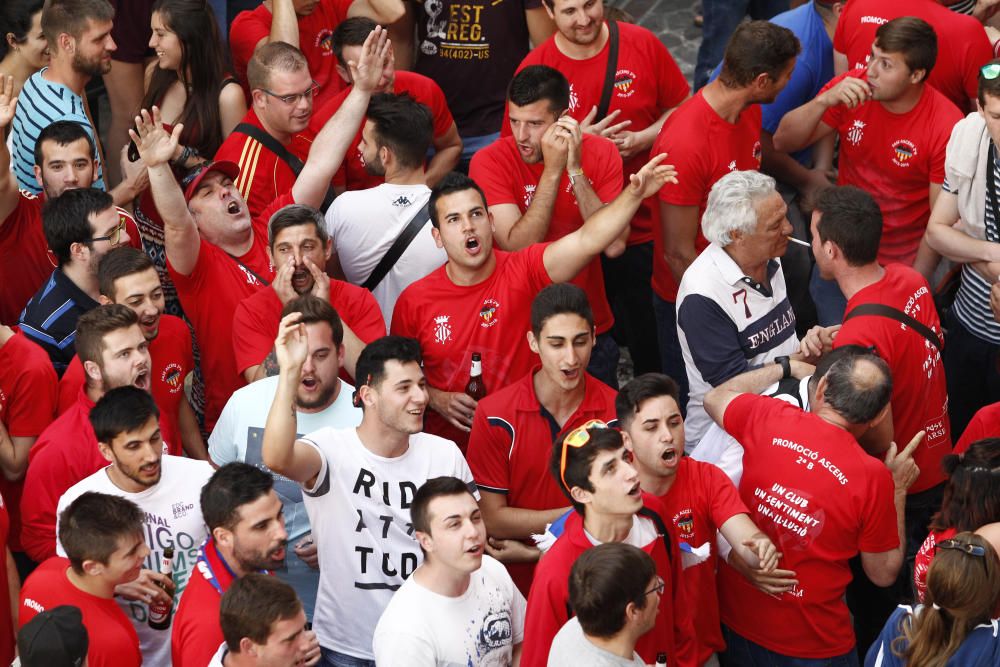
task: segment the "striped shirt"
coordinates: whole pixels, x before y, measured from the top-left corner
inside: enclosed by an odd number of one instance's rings
[[[991,283],[968,264],[962,266],[961,281],[953,306],[953,311],[960,324],[975,336],[993,345],[1000,345],[1000,325],[996,321],[990,305],[990,295]],[[989,205],[989,195],[984,206],[985,210],[984,221],[986,240],[995,243],[1000,241],[1000,233],[993,207]],[[994,159],[994,175],[996,182],[1000,185],[1000,160]],[[946,179],[941,188],[946,192],[953,192]],[[991,151],[995,150],[991,142]]]
[[[64,274],[62,270],[56,268],[47,281],[28,303],[21,315],[19,325],[22,332],[31,340],[41,346],[48,354],[57,373],[61,376],[75,354],[76,325],[80,316],[99,305],[96,301],[84,292]]]
[[[93,127],[86,113],[83,99],[64,85],[47,80],[42,76],[48,68],[44,68],[27,79],[19,95],[13,121],[12,164],[20,188],[32,194],[39,194],[41,190],[34,173],[34,149],[39,135],[44,128],[56,121],[65,120],[81,124],[95,142]],[[94,187],[105,190],[101,161],[98,154],[98,172]]]

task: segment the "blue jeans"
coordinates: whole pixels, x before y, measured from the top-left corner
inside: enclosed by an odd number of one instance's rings
[[[745,638],[723,625],[723,637],[727,646],[724,656],[726,664],[741,667],[859,667],[858,657],[854,649],[842,655],[824,659],[797,658],[776,653]]]
[[[818,267],[814,266],[810,282],[809,291],[815,304],[818,324],[825,327],[842,323],[846,308],[847,302],[835,280],[827,280],[820,277]]]
[[[491,144],[499,138],[499,132],[479,136],[461,137],[463,144],[462,153],[458,164],[454,170],[467,174],[472,157],[479,150]]]
[[[681,412],[686,414],[686,407],[688,400],[689,385],[677,330],[676,305],[663,299],[653,292],[653,307],[657,328],[657,337],[663,372],[678,383]]]
[[[322,667],[376,667],[374,660],[370,660],[359,658],[341,653],[321,647],[321,659],[318,664]]]
[[[694,87],[696,91],[706,84],[711,73],[723,59],[725,48],[733,32],[747,14],[753,19],[769,19],[777,14],[788,10],[790,6],[789,0],[702,0],[702,12],[704,19],[701,44],[699,48],[694,74]]]

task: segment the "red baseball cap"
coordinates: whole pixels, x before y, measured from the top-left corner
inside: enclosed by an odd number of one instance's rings
[[[233,162],[224,160],[204,164],[192,171],[181,182],[184,192],[185,201],[190,201],[202,181],[210,172],[217,171],[227,176],[231,179],[235,180],[240,172],[239,166]]]

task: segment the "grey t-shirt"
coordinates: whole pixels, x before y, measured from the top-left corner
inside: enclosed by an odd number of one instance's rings
[[[585,637],[576,617],[573,617],[562,627],[556,635],[551,646],[547,663],[548,667],[564,667],[569,664],[578,667],[646,667],[638,653],[633,652],[633,658],[628,660],[600,648],[593,644]]]

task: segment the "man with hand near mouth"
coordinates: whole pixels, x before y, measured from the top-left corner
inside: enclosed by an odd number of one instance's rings
[[[575,509],[549,531],[562,533],[538,564],[530,593],[522,667],[545,667],[553,638],[568,619],[568,582],[572,565],[580,554],[601,543],[623,542],[642,549],[652,557],[664,586],[660,593],[655,627],[640,638],[635,648],[646,663],[655,663],[658,653],[666,652],[669,667],[696,667],[694,633],[687,607],[688,601],[681,583],[682,564],[676,536],[658,499],[642,491],[638,473],[631,463],[633,455],[625,446],[621,433],[598,420],[593,420],[561,437],[554,445],[550,457],[550,471]]]
[[[435,241],[448,254],[447,264],[409,286],[401,295],[393,314],[391,332],[416,338],[422,346],[432,413],[428,415],[427,430],[466,445],[477,401],[465,394],[471,353],[480,352],[485,386],[495,392],[529,373],[535,360],[526,340],[520,339],[530,327],[529,304],[539,290],[553,282],[568,282],[627,231],[630,220],[644,199],[658,191],[668,181],[676,181],[676,173],[660,153],[629,179],[629,184],[614,200],[593,212],[580,227],[550,243],[534,243],[514,252],[493,249],[494,215],[487,208],[487,198],[475,181],[453,172],[435,187],[428,203]],[[555,143],[568,141],[560,135]]]
[[[74,484],[106,466],[107,462],[98,448],[98,441],[88,416],[98,400],[109,390],[129,384],[149,393],[151,387],[149,345],[139,325],[138,315],[124,305],[112,304],[97,307],[82,316],[78,323],[76,348],[87,378],[79,390],[76,401],[42,433],[30,451],[22,498],[22,544],[26,553],[38,563],[56,554],[56,506],[61,495]]]
[[[263,465],[301,485],[319,556],[320,579],[314,620],[326,665],[337,667],[375,667],[371,638],[379,618],[396,589],[415,571],[421,559],[409,512],[416,492],[428,479],[443,476],[459,477],[474,491],[471,471],[454,443],[421,432],[428,399],[418,342],[397,336],[386,336],[366,346],[358,360],[355,402],[364,412],[357,428],[324,428],[297,439],[296,397],[301,383],[301,369],[308,353],[308,331],[295,312],[283,318],[274,346],[280,369],[275,397],[267,418],[262,451]]]
[[[337,377],[344,355],[342,320],[332,306],[321,298],[307,294],[289,301],[278,317],[296,314],[305,328],[307,353],[300,367],[294,405],[299,434],[310,433],[323,427],[348,428],[358,426],[363,413],[352,402],[353,387]],[[262,442],[266,417],[277,391],[279,378],[272,376],[252,383],[236,391],[226,405],[209,439],[209,450],[213,463],[217,465],[240,461],[262,467]],[[300,485],[275,474],[275,489],[282,501],[289,540],[295,544],[293,555],[278,575],[292,585],[304,605],[308,619],[312,619],[319,579],[316,543],[310,534],[311,530]]]
[[[871,59],[866,70],[856,69],[833,79],[813,100],[785,114],[773,138],[775,149],[786,153],[800,150],[835,132],[841,137],[838,185],[854,185],[872,194],[883,214],[884,230],[878,256],[880,264],[903,263],[930,277],[940,258],[923,239],[929,215],[943,184],[946,148],[953,127],[963,115],[949,99],[925,82],[939,57],[939,48],[951,48],[938,40],[933,28],[923,20],[908,15],[881,25],[875,33]]]
[[[576,285],[561,283],[548,286],[539,292],[531,305],[531,330],[526,334],[531,349],[539,355],[541,364],[519,381],[484,398],[477,406],[468,448],[468,461],[482,494],[481,507],[496,556],[505,563],[519,589],[525,593],[529,591],[536,563],[541,553],[537,548],[519,543],[544,532],[547,525],[567,512],[566,499],[548,469],[551,445],[560,434],[573,429],[592,419],[613,422],[615,418],[615,391],[586,372],[594,342],[594,319],[586,294]]]
[[[121,303],[136,312],[141,330],[149,345],[151,392],[161,413],[160,423],[163,439],[169,447],[168,453],[178,456],[185,453],[192,458],[207,460],[207,454],[194,411],[184,392],[185,379],[194,369],[191,334],[186,324],[178,317],[164,314],[165,302],[164,293],[157,271],[148,255],[136,248],[122,247],[113,250],[103,257],[98,267],[99,300],[102,304]],[[59,384],[59,412],[64,412],[75,402],[80,386],[84,383],[85,371],[77,355],[70,363]]]
[[[364,345],[385,335],[386,327],[375,298],[367,290],[327,276],[324,269],[332,251],[332,244],[322,214],[313,208],[300,205],[288,205],[274,214],[268,224],[269,247],[268,252],[276,272],[271,285],[244,299],[237,307],[233,323],[233,344],[238,368],[248,383],[278,374],[272,351],[283,307],[304,295],[313,295],[328,303],[336,311],[343,329],[344,358],[340,364],[341,377],[346,381],[352,381],[357,359]]]
[[[223,594],[237,578],[255,572],[266,573],[284,566],[287,537],[281,501],[274,489],[274,481],[271,475],[256,466],[238,462],[228,464],[216,470],[202,490],[200,496],[201,512],[210,533],[209,538],[198,551],[197,562],[183,597],[178,605],[171,633],[171,657],[173,667],[200,667],[209,663],[224,639],[220,623],[220,607]],[[305,665],[315,665],[320,656],[314,634],[310,638]]]
[[[252,217],[238,189],[239,166],[224,160],[205,165],[185,179],[182,192],[168,163],[176,150],[183,125],[175,125],[171,134],[165,131],[155,106],[152,115],[144,109],[136,120],[137,132],[129,131],[148,170],[153,197],[163,222],[168,269],[187,317],[192,323],[201,352],[201,369],[206,382],[205,429],[211,429],[232,392],[244,384],[237,370],[232,341],[233,315],[240,301],[268,284],[273,273],[266,247],[266,224],[271,214],[289,203],[317,207],[322,203],[334,171],[341,162],[353,133],[357,131],[388,52],[388,44],[384,32],[377,28],[366,41],[358,64],[353,63],[355,84],[345,103],[320,133],[298,178],[260,216]]]
[[[59,500],[58,514],[84,493],[91,491],[126,498],[140,507],[144,516],[144,537],[149,553],[139,579],[116,590],[118,604],[129,618],[139,637],[144,666],[170,667],[170,636],[168,631],[152,629],[148,623],[150,604],[179,600],[191,574],[199,546],[208,537],[198,502],[201,490],[213,473],[213,468],[206,462],[165,454],[158,421],[159,411],[150,394],[127,385],[110,391],[97,403],[90,415],[101,453],[110,464],[71,487]],[[173,547],[172,576],[161,573],[165,550]],[[57,542],[57,554],[66,556],[64,544]]]
[[[720,629],[716,587],[717,551],[715,543],[717,530],[732,545],[731,558],[741,558],[758,570],[773,573],[779,557],[770,539],[753,524],[734,484],[718,467],[684,456],[684,425],[678,402],[679,391],[676,382],[663,374],[645,374],[630,381],[619,393],[616,403],[619,422],[626,447],[632,452],[642,488],[662,502],[679,540],[685,576],[682,580],[695,625],[698,665],[718,665],[716,654],[725,648]]]
[[[395,594],[383,613],[375,630],[373,644],[377,662],[384,665],[429,664],[467,665],[471,667],[518,664],[524,632],[525,599],[501,564],[485,553],[486,529],[479,507],[465,482],[454,477],[439,477],[427,481],[416,493],[411,508],[412,524],[425,560]]]

